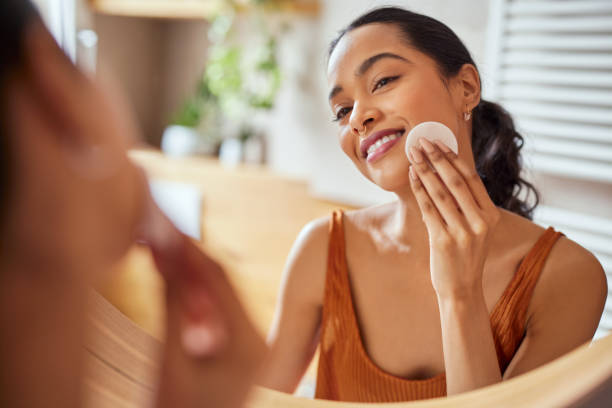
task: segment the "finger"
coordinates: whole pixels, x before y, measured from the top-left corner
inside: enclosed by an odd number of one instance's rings
[[[210,295],[209,291],[204,287],[199,287],[185,286],[180,292],[183,315],[181,319],[181,338],[184,349],[193,356],[198,357],[205,357],[213,355],[219,352],[226,343],[226,333],[221,316],[218,310],[218,306]]]
[[[446,224],[449,226],[450,230],[455,231],[464,227],[463,217],[457,208],[451,194],[438,176],[431,169],[427,163],[423,151],[413,146],[410,150],[415,162],[412,167],[418,176],[433,203],[436,207]]]
[[[188,354],[198,357],[209,357],[221,351],[227,342],[227,326],[225,320],[225,314],[222,310],[221,301],[217,295],[215,288],[215,278],[222,272],[220,266],[202,252],[183,234],[178,233],[178,237],[173,242],[163,241],[162,246],[157,238],[153,239],[152,251],[156,266],[166,281],[169,300],[180,304],[181,324],[181,340],[183,347]]]
[[[446,151],[448,160],[462,176],[468,186],[477,205],[483,210],[488,211],[496,208],[489,195],[480,177],[475,168],[460,160],[458,156],[447,154],[451,150],[441,143],[437,144],[445,153]]]
[[[140,224],[136,226],[136,240],[141,243],[150,246],[154,254],[158,254],[160,258],[160,262],[172,256],[180,250],[179,246],[182,245],[183,238],[178,230],[157,205],[152,196],[148,187],[148,183],[144,181],[146,189],[144,195],[143,212]],[[159,270],[166,279],[174,277],[175,268],[164,268]]]
[[[410,165],[410,185],[422,215],[423,220],[431,234],[437,235],[441,233],[445,233],[446,228],[443,220],[425,188],[414,169],[414,165]]]
[[[426,155],[436,169],[438,175],[450,193],[461,210],[470,226],[479,224],[482,220],[481,214],[481,210],[464,178],[449,161],[454,159],[455,153],[453,152],[441,142],[433,144],[425,139],[421,139],[420,143]],[[443,147],[446,152],[442,151]]]

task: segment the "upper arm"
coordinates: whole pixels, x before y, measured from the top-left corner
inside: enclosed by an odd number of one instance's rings
[[[315,352],[317,346],[324,292],[329,235],[328,230],[328,219],[318,219],[306,225],[297,238],[287,260],[279,293],[275,315],[268,338],[270,349],[261,385],[286,392],[293,392],[299,382]]]
[[[528,317],[525,337],[504,374],[504,379],[514,377],[553,360],[563,355],[586,342],[591,340],[598,326],[607,296],[607,283],[605,273],[601,265],[592,253],[565,237],[561,237],[550,253],[539,280],[534,290],[528,311]]]

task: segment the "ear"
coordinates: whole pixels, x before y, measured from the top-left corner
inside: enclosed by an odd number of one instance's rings
[[[37,94],[36,101],[58,129],[70,132],[70,138],[65,139],[69,141],[87,136],[87,132],[82,129],[76,129],[85,109],[84,105],[85,99],[83,95],[86,89],[84,77],[61,49],[41,20],[35,20],[27,29],[24,40],[24,52],[27,70],[33,91]]]
[[[473,110],[479,103],[481,98],[481,88],[480,77],[477,70],[473,64],[464,64],[455,77],[457,88],[457,101],[460,105],[461,112],[465,110],[466,106],[469,111]]]

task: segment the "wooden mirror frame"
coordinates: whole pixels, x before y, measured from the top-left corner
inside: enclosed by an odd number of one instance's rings
[[[406,408],[519,407],[604,407],[612,401],[612,334],[590,344],[586,344],[547,364],[518,377],[481,389],[451,397],[401,403],[387,404],[344,403],[322,400],[307,399],[255,386],[245,405],[246,408],[356,408],[389,407]],[[158,353],[161,343],[145,332],[120,312],[100,295],[94,293],[90,315],[91,331],[86,347],[88,356],[89,372],[86,382],[86,406],[98,408],[113,407],[139,407],[150,406],[154,393]]]

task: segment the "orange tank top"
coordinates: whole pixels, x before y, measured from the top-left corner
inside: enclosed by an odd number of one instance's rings
[[[370,359],[363,345],[351,293],[346,259],[342,211],[335,211],[330,222],[330,236],[321,329],[320,349],[315,398],[355,402],[397,402],[433,398],[446,396],[446,383],[445,372],[427,379],[412,380],[392,375],[382,370]],[[500,368],[503,374],[523,339],[525,332],[527,308],[540,272],[553,245],[562,234],[549,227],[541,236],[521,262],[514,276],[490,314],[491,325]]]

